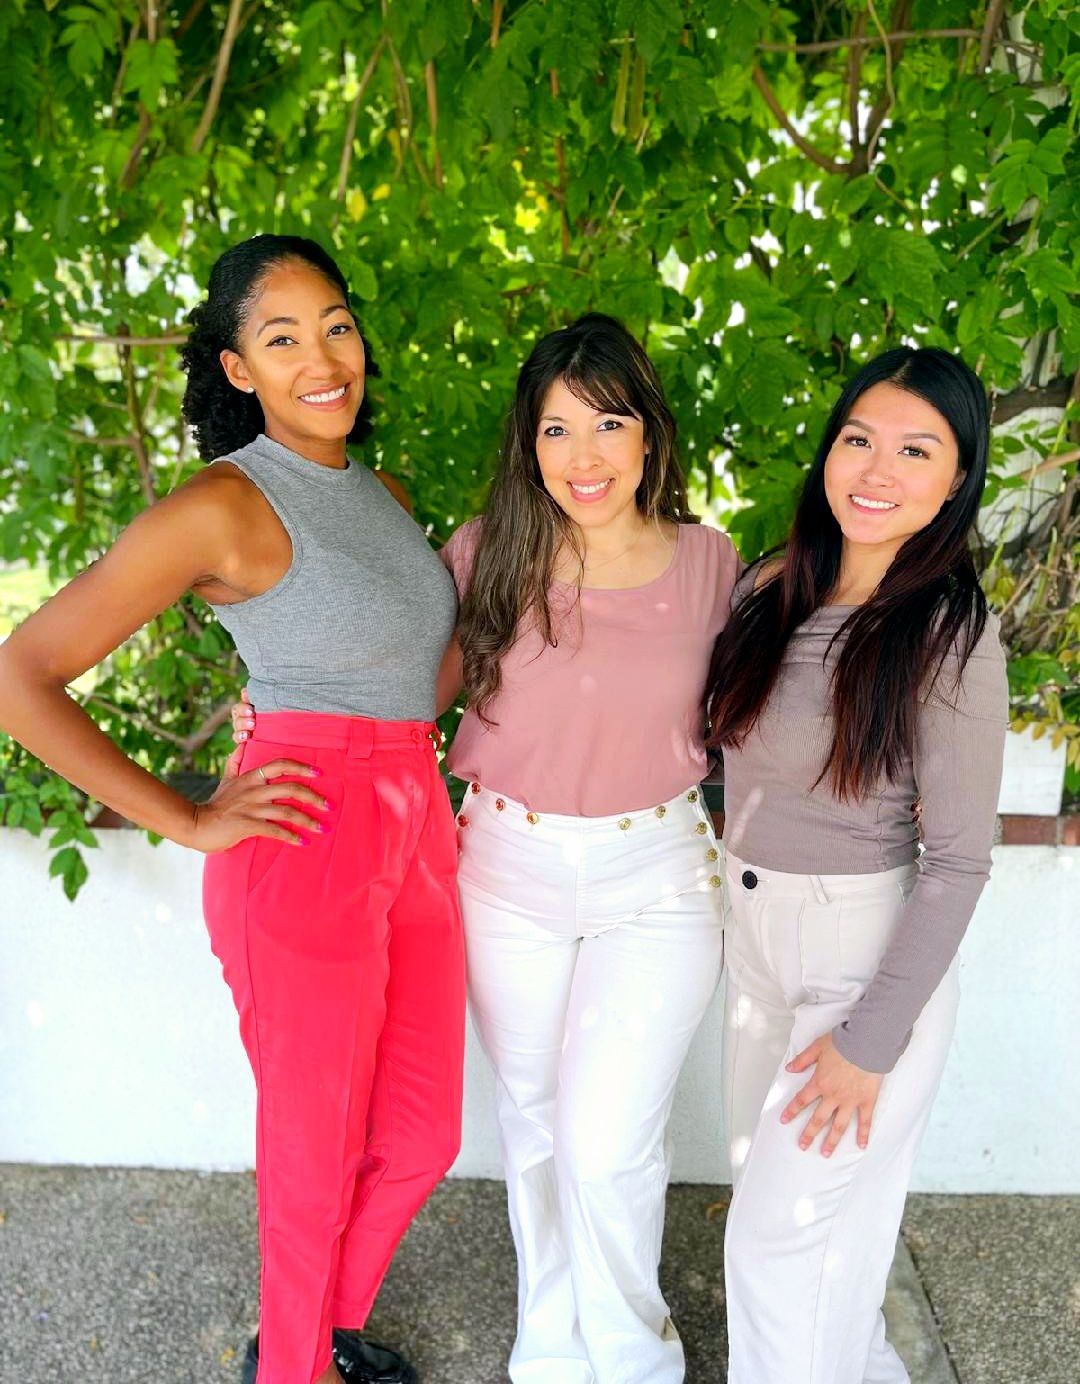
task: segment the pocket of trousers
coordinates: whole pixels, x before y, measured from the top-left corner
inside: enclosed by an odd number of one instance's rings
[[[876,892],[862,893],[842,899],[837,925],[837,943],[841,976],[844,982],[862,994],[876,974],[905,904],[907,891],[903,887],[893,883]]]

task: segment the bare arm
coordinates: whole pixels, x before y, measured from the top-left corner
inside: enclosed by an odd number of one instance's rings
[[[107,656],[149,620],[170,606],[197,581],[230,573],[236,568],[236,527],[231,505],[223,499],[220,483],[205,473],[137,517],[109,552],[27,619],[0,647],[0,727],[66,779],[132,821],[179,842],[205,849],[221,849],[257,829],[216,831],[200,830],[199,809],[125,756],[65,690],[72,681]],[[277,828],[258,833],[295,839],[294,834]],[[290,797],[302,797],[311,791],[298,785]],[[293,809],[283,808],[276,815],[290,821]]]
[[[437,676],[436,691],[436,717],[440,716],[453,705],[461,691],[463,683],[462,652],[456,635],[454,634],[443,656]]]

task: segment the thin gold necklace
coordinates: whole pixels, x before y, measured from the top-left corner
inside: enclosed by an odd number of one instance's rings
[[[582,566],[583,572],[590,572],[609,564],[627,555],[640,541],[645,531],[647,526],[643,524],[634,540],[623,550],[610,557],[591,564],[583,559]]]

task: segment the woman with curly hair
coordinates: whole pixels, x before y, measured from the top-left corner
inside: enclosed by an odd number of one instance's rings
[[[137,518],[108,553],[20,626],[0,652],[0,725],[88,794],[156,833],[207,853],[203,896],[211,940],[233,994],[258,1091],[257,1138],[262,1322],[248,1362],[261,1384],[411,1380],[412,1369],[396,1355],[332,1329],[362,1327],[400,1236],[459,1148],[464,1003],[463,946],[454,876],[457,854],[452,813],[436,763],[435,683],[457,610],[453,583],[416,524],[378,479],[346,452],[370,430],[364,382],[372,370],[341,272],[318,245],[297,237],[257,236],[220,257],[182,356],[189,380],[183,408],[208,467]],[[66,693],[66,686],[189,590],[206,600],[235,638],[261,715],[258,731],[209,803],[196,807],[123,755]]]

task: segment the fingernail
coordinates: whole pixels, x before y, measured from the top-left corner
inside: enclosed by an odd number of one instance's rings
[[[329,827],[322,823],[316,823],[315,830],[320,833],[324,833],[328,831]]]
[[[831,1157],[833,1150],[829,1149],[823,1151],[823,1156],[827,1158]]]
[[[787,1123],[790,1117],[786,1113],[782,1113],[780,1117],[781,1123]]]

